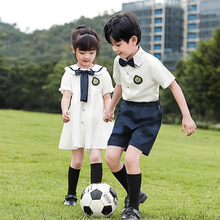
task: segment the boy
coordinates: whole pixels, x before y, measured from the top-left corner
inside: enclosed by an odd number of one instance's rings
[[[112,120],[114,116],[114,111],[117,104],[121,97],[123,98],[119,113],[113,130],[109,140],[105,156],[106,162],[112,172],[125,189],[128,195],[125,200],[125,206],[122,212],[123,216],[122,219],[142,219],[139,209],[139,204],[144,202],[147,197],[145,193],[140,191],[141,185],[141,172],[139,162],[141,154],[148,156],[161,126],[162,116],[162,108],[159,102],[159,86],[165,88],[169,87],[172,92],[181,111],[183,117],[182,122],[182,132],[187,131],[187,137],[194,133],[196,126],[191,116],[181,89],[175,80],[175,78],[163,65],[158,59],[146,52],[140,47],[139,43],[141,39],[141,31],[136,16],[130,12],[122,14],[113,16],[107,23],[104,28],[105,38],[111,45],[114,52],[118,55],[114,61],[113,77],[116,83],[115,89],[111,103],[105,114],[104,120],[107,122]],[[125,165],[120,161],[123,151],[126,151],[125,156]]]

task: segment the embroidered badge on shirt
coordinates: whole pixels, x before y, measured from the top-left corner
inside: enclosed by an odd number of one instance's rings
[[[136,75],[135,75],[134,79],[134,83],[137,84],[141,84],[143,80],[142,79],[140,76]]]
[[[98,78],[94,77],[93,76],[92,83],[95,87],[96,86],[100,83],[100,80]]]

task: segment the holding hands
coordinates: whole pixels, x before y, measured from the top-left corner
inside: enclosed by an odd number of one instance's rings
[[[112,120],[114,117],[114,111],[110,111],[108,108],[107,110],[104,114],[104,118],[103,119],[105,123],[106,121],[106,123],[110,121],[111,123],[112,121]]]

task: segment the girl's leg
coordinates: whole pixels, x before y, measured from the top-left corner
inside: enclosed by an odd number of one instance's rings
[[[84,155],[84,149],[82,148],[80,148],[76,150],[72,150],[72,158],[71,163],[69,168],[68,179],[68,194],[71,195],[76,195],[76,190],[79,177],[81,166],[82,168]]]
[[[90,152],[89,158],[91,169],[90,180],[91,178],[91,184],[94,183],[101,183],[102,181],[102,177],[103,171],[102,167],[101,154],[101,149],[91,149]]]
[[[129,207],[132,207],[138,210],[139,202],[139,197],[141,185],[141,172],[139,162],[141,154],[142,156],[142,151],[130,145],[129,146],[125,155],[125,161],[127,172],[127,176],[129,196],[130,201],[129,202]]]

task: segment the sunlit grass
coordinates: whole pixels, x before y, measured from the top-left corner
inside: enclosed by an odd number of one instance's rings
[[[88,219],[82,212],[79,203],[74,207],[67,207],[62,204],[67,191],[67,172],[71,157],[71,153],[68,151],[58,150],[58,144],[62,127],[61,115],[9,110],[0,110],[0,219]],[[141,160],[142,178],[142,190],[146,192],[149,197],[145,203],[139,206],[144,219],[157,219],[178,220],[182,219],[215,220],[220,219],[219,185],[220,151],[220,131],[200,130],[199,128],[193,136],[187,137],[181,133],[181,126],[171,125],[163,125],[160,131],[158,138],[149,157],[142,156]],[[111,219],[120,219],[120,212],[123,206],[124,197],[126,196],[125,192],[115,179],[103,160],[104,172],[103,181],[111,185],[117,192],[119,199],[119,203],[118,208]],[[90,184],[90,168],[88,160],[88,152],[86,152],[83,167],[81,171],[77,193],[78,199],[85,187]]]

